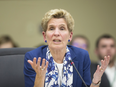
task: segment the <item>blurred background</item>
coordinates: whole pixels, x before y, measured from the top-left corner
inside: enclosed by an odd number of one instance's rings
[[[74,35],[79,34],[85,35],[89,40],[90,42],[90,49],[89,51],[90,57],[92,61],[96,61],[97,60],[96,56],[94,52],[95,46],[95,42],[98,37],[103,34],[110,34],[116,38],[116,33],[115,35],[116,29],[116,1],[114,0],[0,0],[0,36],[5,35],[7,35],[11,36],[14,41],[20,46],[18,47],[36,47],[42,44],[45,44],[43,38],[41,31],[41,21],[45,13],[51,9],[60,8],[67,10],[73,17],[75,21],[75,27],[73,33]]]

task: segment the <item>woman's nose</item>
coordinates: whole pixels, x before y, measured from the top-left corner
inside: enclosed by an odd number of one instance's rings
[[[59,29],[55,29],[54,34],[55,36],[59,36],[60,34],[60,33]]]

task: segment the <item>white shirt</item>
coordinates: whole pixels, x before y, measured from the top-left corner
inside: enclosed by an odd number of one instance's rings
[[[109,81],[112,86],[112,87],[116,87],[116,67],[115,66],[111,67],[108,66],[105,71],[106,74]]]
[[[63,63],[60,64],[55,62],[56,61],[54,61],[58,68],[58,75],[59,73],[58,84],[62,85],[60,84],[62,84],[62,80],[63,68]]]

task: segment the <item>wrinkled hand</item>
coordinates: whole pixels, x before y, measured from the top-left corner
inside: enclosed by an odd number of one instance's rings
[[[29,60],[28,61],[28,62],[32,67],[35,71],[36,72],[36,76],[39,78],[43,78],[44,80],[46,72],[48,65],[48,61],[47,61],[45,66],[45,61],[47,60],[43,59],[42,61],[42,65],[40,67],[41,57],[39,57],[37,63],[36,62],[36,58],[34,56],[33,61]]]
[[[110,60],[110,56],[105,56],[103,61],[102,59],[101,62],[101,66],[99,66],[98,64],[97,69],[93,76],[93,82],[96,83],[101,80],[101,78],[104,72],[108,65]]]

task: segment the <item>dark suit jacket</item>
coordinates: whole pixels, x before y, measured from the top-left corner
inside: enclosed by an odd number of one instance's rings
[[[103,77],[102,75],[100,87],[110,87],[110,84],[106,74],[105,73],[104,71]],[[97,68],[98,63],[91,63],[91,69],[90,67],[91,73],[91,77],[93,80],[93,75]]]

